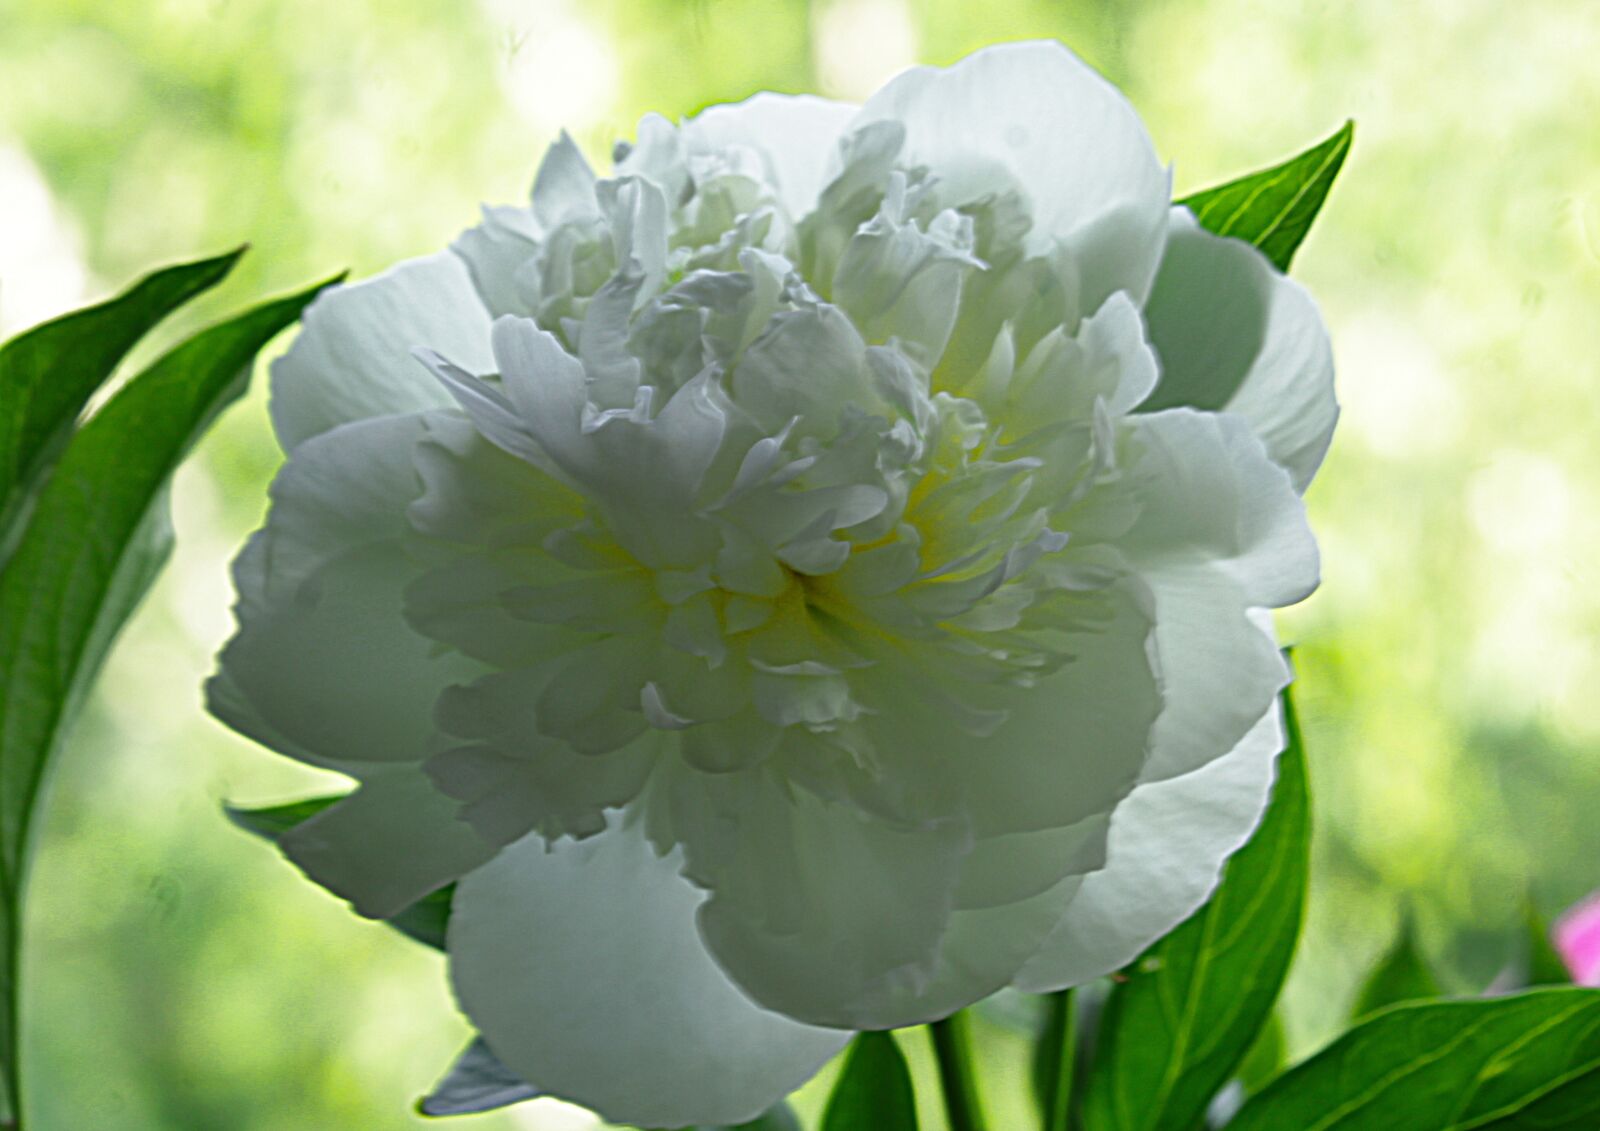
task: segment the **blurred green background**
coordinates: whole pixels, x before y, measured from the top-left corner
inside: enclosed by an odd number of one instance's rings
[[[1291,154],[1356,117],[1357,147],[1295,270],[1319,296],[1335,341],[1345,413],[1331,458],[1308,498],[1325,554],[1323,590],[1283,622],[1298,651],[1319,821],[1309,931],[1285,1003],[1295,1049],[1308,1051],[1340,1025],[1354,985],[1409,905],[1448,986],[1476,991],[1510,958],[1525,890],[1550,914],[1600,881],[1600,541],[1600,349],[1600,6],[1587,0],[1316,0],[936,0],[603,0],[397,4],[389,0],[0,0],[0,330],[11,331],[121,284],[154,264],[253,242],[236,279],[164,335],[261,294],[349,267],[358,275],[442,246],[487,202],[520,199],[553,132],[564,124],[597,156],[647,109],[680,114],[767,88],[860,97],[908,62],[948,62],[987,42],[1059,36],[1121,84],[1144,114],[1182,193]],[[198,687],[230,625],[226,560],[260,516],[273,466],[263,384],[214,433],[177,483],[178,557],[114,655],[97,699],[59,767],[33,884],[27,972],[31,1099],[40,1129],[396,1129],[465,1037],[436,957],[349,912],[219,817],[221,799],[272,801],[317,789],[315,775],[231,736],[201,712]],[[470,1124],[484,1128],[591,1128],[583,1112],[544,1100]],[[1014,1044],[997,1038],[989,1088],[999,1108],[1022,1102]]]

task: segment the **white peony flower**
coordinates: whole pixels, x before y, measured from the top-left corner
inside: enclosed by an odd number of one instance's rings
[[[905,72],[861,107],[767,93],[676,125],[651,115],[602,180],[565,137],[544,158],[529,207],[493,208],[449,250],[320,297],[273,376],[272,418],[287,454],[268,519],[236,563],[239,626],[209,691],[218,717],[282,753],[359,778],[356,793],[289,834],[283,847],[313,878],[378,918],[457,880],[447,949],[460,1005],[504,1064],[540,1088],[622,1121],[653,1126],[744,1121],[804,1081],[858,1030],[938,1019],[1005,986],[1048,991],[1110,972],[1193,912],[1259,818],[1283,736],[1274,698],[1288,677],[1266,613],[1312,591],[1319,566],[1300,498],[1327,447],[1336,414],[1328,341],[1310,298],[1248,246],[1206,234],[1170,203],[1170,182],[1131,106],[1060,45],[993,47],[953,66]]]

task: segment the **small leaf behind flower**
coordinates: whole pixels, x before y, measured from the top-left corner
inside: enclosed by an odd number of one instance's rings
[[[537,1088],[526,1083],[505,1067],[480,1036],[471,1042],[429,1095],[417,1103],[417,1111],[426,1116],[445,1116],[481,1113],[534,1098],[542,1094]]]
[[[1358,1020],[1394,1004],[1440,996],[1439,986],[1417,948],[1412,918],[1407,914],[1402,919],[1394,944],[1371,973],[1358,995],[1352,1013],[1353,1018]]]
[[[1232,1075],[1268,1020],[1298,939],[1307,880],[1310,821],[1304,753],[1291,695],[1282,695],[1287,744],[1278,761],[1277,780],[1267,812],[1253,838],[1228,863],[1220,884],[1207,905],[1136,959],[1110,993],[1100,1027],[1095,1064],[1086,1084],[1084,1123],[1091,1131],[1184,1131],[1199,1125],[1211,1099]]]
[[[830,1097],[821,1125],[821,1131],[916,1131],[917,1121],[912,1081],[904,1056],[892,1035],[887,1032],[863,1032],[854,1039],[840,1076]]]
[[[1493,999],[1418,1002],[1400,1005],[1374,1016],[1343,1035],[1322,1052],[1283,1075],[1247,1103],[1229,1125],[1229,1131],[1365,1131],[1370,1128],[1439,1131],[1509,1131],[1513,1128],[1586,1129],[1600,1126],[1600,991],[1557,987]]]
[[[253,808],[226,806],[225,811],[230,820],[243,829],[276,843],[289,830],[342,800],[345,794],[305,799],[273,806]],[[419,943],[444,951],[455,884],[449,884],[430,893],[383,922]]]
[[[1238,238],[1259,248],[1278,269],[1288,271],[1293,256],[1321,208],[1351,146],[1354,132],[1354,121],[1347,121],[1339,131],[1317,146],[1281,164],[1189,196],[1177,202],[1189,207],[1202,227],[1218,235]]]

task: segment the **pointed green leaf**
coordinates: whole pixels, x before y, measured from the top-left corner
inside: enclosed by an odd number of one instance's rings
[[[242,248],[221,256],[166,268],[145,277],[117,297],[34,327],[0,347],[0,562],[20,534],[23,503],[62,448],[80,412],[129,350],[156,324],[188,300],[222,281],[243,252]]]
[[[256,352],[295,318],[320,287],[264,305],[189,339],[135,378],[74,435],[35,498],[32,517],[0,575],[0,1052],[15,1096],[17,946],[32,817],[47,768],[119,627],[154,577],[170,545],[164,494],[172,472],[215,415],[243,391]]]
[[[1269,1017],[1294,950],[1301,922],[1307,875],[1310,820],[1302,742],[1290,694],[1284,692],[1283,705],[1288,744],[1278,763],[1278,776],[1267,812],[1252,840],[1231,859],[1210,902],[1124,970],[1127,980],[1113,987],[1100,1024],[1095,1065],[1085,1085],[1085,1126],[1093,1131],[1186,1131],[1200,1124],[1208,1103],[1234,1072]]]
[[[1311,1059],[1284,1074],[1246,1104],[1229,1125],[1229,1131],[1351,1131],[1419,1129],[1430,1131],[1509,1131],[1514,1128],[1588,1129],[1600,1126],[1600,991],[1557,987],[1492,999],[1418,1002],[1400,1005],[1369,1018]]]
[[[1256,246],[1281,270],[1287,271],[1293,256],[1321,208],[1352,144],[1354,121],[1348,121],[1337,133],[1312,149],[1281,164],[1189,196],[1178,202],[1189,207],[1202,227],[1218,235],[1237,238]]]
[[[275,843],[281,835],[308,819],[344,799],[347,793],[299,800],[274,806],[247,808],[230,805],[225,806],[225,813],[232,822],[242,828]]]
[[[1371,973],[1358,994],[1351,1016],[1358,1020],[1396,1003],[1439,997],[1440,991],[1437,982],[1417,949],[1412,917],[1408,914],[1402,917],[1395,943]]]
[[[1524,902],[1523,914],[1526,954],[1526,985],[1569,985],[1572,981],[1571,972],[1553,946],[1550,928],[1538,911],[1532,900],[1529,896]]]
[[[821,1123],[821,1131],[916,1131],[917,1122],[912,1081],[904,1056],[892,1035],[886,1032],[863,1032],[854,1039],[839,1078],[831,1095]]]
[[[282,835],[297,825],[344,799],[344,794],[305,799],[280,805],[255,808],[227,806],[225,811],[230,820],[243,829],[276,843]],[[455,884],[449,884],[430,893],[383,922],[418,942],[438,950],[444,950]]]

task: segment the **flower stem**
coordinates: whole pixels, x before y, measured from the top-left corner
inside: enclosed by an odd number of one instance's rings
[[[1041,1068],[1044,1074],[1044,1084],[1041,1097],[1044,1109],[1044,1131],[1068,1131],[1069,1125],[1076,1052],[1076,1009],[1073,989],[1069,988],[1049,995],[1049,1013],[1041,1052],[1044,1058]]]
[[[944,1095],[950,1131],[986,1131],[979,1099],[966,1013],[959,1012],[928,1026]]]

